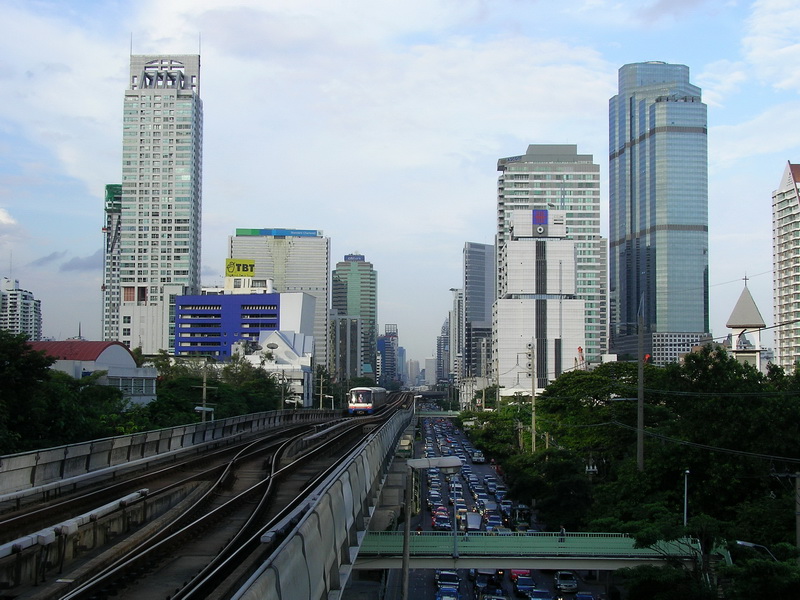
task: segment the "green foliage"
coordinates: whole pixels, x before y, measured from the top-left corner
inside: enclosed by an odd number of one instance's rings
[[[617,571],[618,575],[624,577],[628,600],[713,600],[717,598],[716,592],[701,582],[695,574],[678,566],[657,567],[646,565],[632,568],[624,568]]]
[[[708,574],[710,550],[726,540],[744,539],[768,546],[794,542],[795,508],[794,473],[800,469],[800,373],[789,376],[774,366],[765,374],[735,360],[722,349],[708,345],[679,363],[662,368],[645,364],[645,471],[637,469],[636,448],[638,364],[632,363],[606,363],[590,371],[570,371],[557,378],[537,399],[537,452],[531,455],[523,442],[529,438],[530,408],[523,404],[515,407],[501,403],[493,413],[469,413],[463,417],[476,420],[474,442],[498,460],[506,474],[512,497],[529,504],[534,498],[539,519],[553,529],[564,521],[570,528],[631,533],[641,546],[690,535],[700,541],[703,552],[699,574]],[[702,577],[695,578],[679,569],[645,570],[630,572],[630,598],[710,598]],[[731,575],[742,597],[766,597],[749,583],[756,573],[745,564]],[[775,597],[784,597],[795,575],[796,566],[787,562],[785,573],[773,565],[770,572],[777,579]],[[688,481],[688,524],[683,526],[684,485]]]
[[[49,368],[56,360],[41,353],[33,351],[24,334],[13,334],[0,328],[0,378],[2,389],[0,396],[0,454],[7,454],[20,451],[25,442],[24,434],[18,430],[17,425],[21,416],[33,401],[33,395],[42,383],[48,379],[50,374]]]

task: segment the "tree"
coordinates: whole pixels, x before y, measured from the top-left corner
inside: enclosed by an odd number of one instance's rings
[[[19,451],[23,442],[22,433],[15,428],[18,416],[25,413],[34,393],[49,376],[49,367],[55,362],[54,358],[46,356],[43,352],[35,352],[27,342],[27,336],[23,334],[16,334],[0,329],[0,380],[3,392],[0,396],[0,454],[7,454]]]

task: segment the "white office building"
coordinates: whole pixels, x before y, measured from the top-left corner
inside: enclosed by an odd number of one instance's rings
[[[199,293],[200,285],[203,106],[200,97],[200,55],[132,55],[130,59],[130,80],[124,98],[122,170],[121,191],[107,189],[104,230],[103,335],[106,340],[118,340],[130,348],[141,347],[144,354],[155,354],[160,350],[174,351],[173,299],[178,295]]]
[[[541,389],[565,371],[580,367],[585,341],[585,300],[578,298],[576,291],[577,269],[576,242],[566,237],[566,211],[540,209],[515,211],[510,215],[508,237],[499,250],[500,276],[499,298],[493,306],[492,358],[494,366],[494,379],[501,387],[530,395],[531,388]]]
[[[520,210],[559,210],[565,213],[565,236],[574,242],[576,259],[574,294],[585,302],[585,313],[581,318],[585,326],[584,362],[600,363],[600,356],[608,352],[608,293],[607,280],[608,258],[608,241],[600,235],[601,220],[600,207],[600,166],[595,163],[591,154],[578,154],[576,144],[530,144],[524,155],[499,159],[497,169],[501,173],[498,180],[497,221],[496,246],[499,251],[509,238],[511,213]]]
[[[316,298],[314,325],[314,365],[329,367],[328,358],[329,315],[330,307],[330,238],[324,237],[322,232],[317,230],[274,229],[237,229],[235,235],[229,237],[229,259],[254,260],[254,277],[260,279],[272,279],[275,292],[305,292]]]

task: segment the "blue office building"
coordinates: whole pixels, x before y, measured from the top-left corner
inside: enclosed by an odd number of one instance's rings
[[[641,316],[644,326],[644,350],[657,365],[672,362],[709,336],[707,130],[707,106],[702,102],[700,88],[690,83],[688,66],[661,62],[627,64],[620,68],[618,93],[609,101],[609,264],[610,336],[612,352],[634,358],[637,354],[637,325]]]
[[[211,356],[222,362],[231,357],[233,344],[237,342],[248,342],[254,345],[258,342],[260,331],[280,330],[281,293],[267,293],[265,294],[233,294],[180,296],[176,297],[175,332],[175,356]]]

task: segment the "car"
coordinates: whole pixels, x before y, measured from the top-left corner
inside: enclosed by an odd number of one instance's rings
[[[532,591],[536,588],[534,580],[528,575],[521,575],[516,578],[513,585],[515,594],[521,597],[528,597]]]
[[[575,574],[570,571],[557,571],[554,577],[554,584],[557,590],[563,592],[576,592],[578,587],[578,582]]]
[[[440,590],[444,588],[453,588],[458,589],[460,581],[457,572],[453,570],[436,570],[435,576],[437,587]]]
[[[552,593],[545,589],[535,589],[528,592],[528,597],[532,600],[555,600],[555,599]]]
[[[577,592],[574,597],[573,600],[595,600],[594,594],[590,592],[587,592],[583,591],[581,592]]]
[[[510,574],[510,578],[513,584],[519,576],[531,576],[531,571],[528,569],[511,569]]]
[[[459,593],[457,588],[451,587],[443,587],[438,590],[435,600],[460,600],[461,597]]]
[[[452,530],[452,525],[451,521],[449,517],[440,515],[435,517],[432,525],[434,530],[445,531]]]

